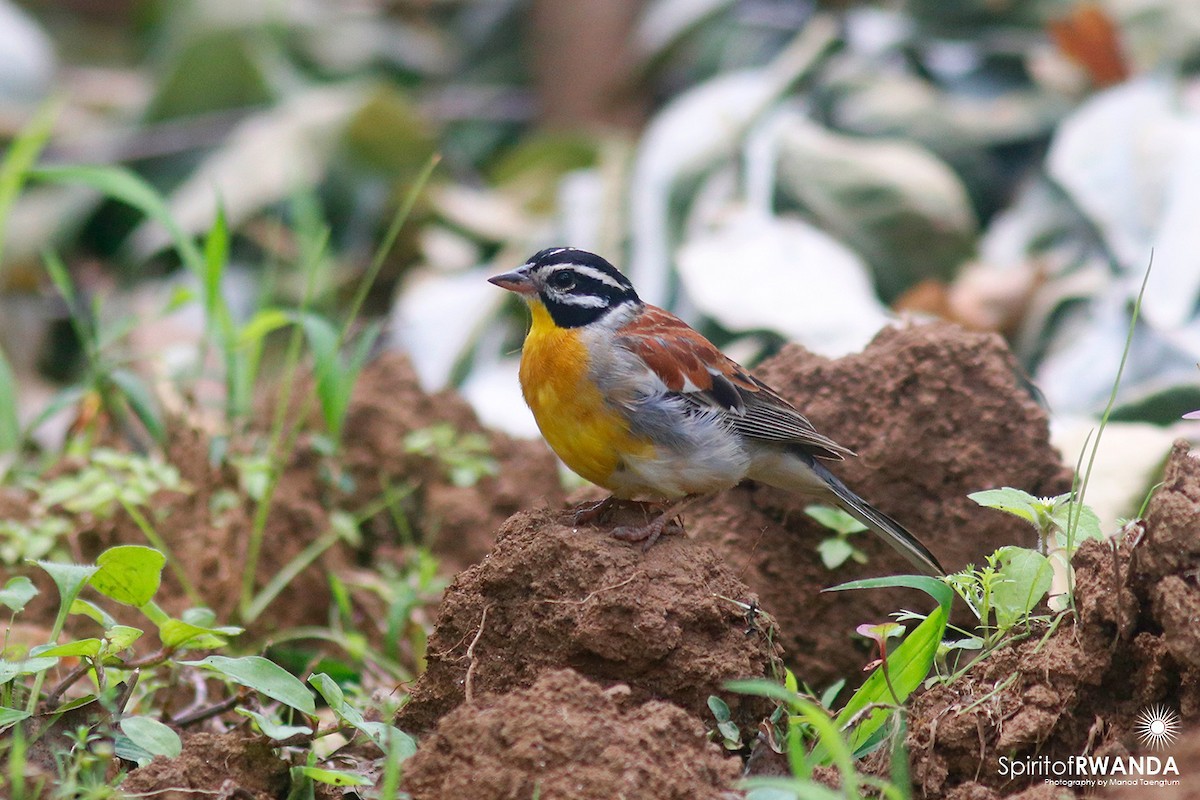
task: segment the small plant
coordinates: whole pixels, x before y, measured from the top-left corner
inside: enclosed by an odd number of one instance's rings
[[[900,701],[897,693],[891,682],[888,661],[888,639],[902,636],[906,630],[903,625],[893,622],[876,624],[865,623],[855,628],[858,634],[875,642],[878,650],[878,658],[870,662],[864,667],[864,671],[878,667],[882,675],[894,702],[899,705]]]
[[[978,616],[980,624],[976,632],[961,631],[963,638],[943,643],[938,655],[938,662],[945,669],[948,656],[954,651],[982,651],[983,657],[1004,643],[1014,630],[1022,626],[1028,634],[1034,619],[1032,613],[1051,588],[1053,573],[1050,560],[1036,551],[1012,546],[1001,548],[987,558],[987,563],[982,567],[969,566],[961,572],[948,576],[946,580]]]
[[[188,490],[175,468],[154,458],[102,448],[91,450],[87,463],[78,469],[48,480],[24,479],[24,487],[34,495],[30,517],[25,520],[6,519],[0,522],[0,562],[9,565],[62,555],[60,544],[65,536],[76,527],[77,518],[110,519],[122,508],[147,532],[152,544],[160,545],[147,513],[156,494],[164,490],[183,491]]]
[[[1001,510],[1025,520],[1033,526],[1037,535],[1037,552],[1049,558],[1053,576],[1050,588],[1052,609],[1061,610],[1070,602],[1070,589],[1072,585],[1070,560],[1084,539],[1103,539],[1098,517],[1091,508],[1076,500],[1072,492],[1048,498],[1040,498],[1018,489],[1005,487],[971,493],[968,497],[983,507]],[[986,616],[980,618],[986,623]]]
[[[851,536],[867,530],[865,525],[840,509],[819,505],[810,505],[805,508],[805,513],[823,526],[833,531],[834,535],[824,539],[816,546],[822,562],[827,569],[834,570],[841,566],[849,559],[864,565],[867,561],[866,553],[854,546]]]
[[[903,709],[890,718],[888,727],[872,745],[871,750],[889,742],[892,751],[890,780],[859,772],[854,761],[864,753],[845,732],[844,711],[836,716],[820,703],[798,691],[789,672],[789,681],[784,687],[767,681],[736,682],[735,690],[770,697],[779,702],[785,711],[786,732],[782,746],[790,767],[791,777],[756,777],[743,780],[747,800],[784,800],[883,797],[893,800],[905,800],[911,796],[907,754],[904,743],[906,729]],[[842,780],[839,792],[814,779],[814,767],[834,766]]]
[[[725,749],[731,751],[737,751],[743,749],[746,744],[743,740],[742,734],[736,723],[732,721],[731,712],[727,703],[721,698],[712,694],[707,700],[707,704],[716,722],[716,733]]]
[[[454,485],[460,487],[472,486],[484,477],[498,474],[499,466],[492,454],[487,437],[479,433],[459,433],[450,423],[439,423],[429,427],[411,431],[405,438],[405,448],[407,452],[436,459],[442,466],[448,479]]]
[[[812,796],[808,788],[813,766],[834,764],[842,774],[845,796],[856,797],[861,787],[870,786],[887,794],[907,795],[901,786],[860,775],[854,768],[853,761],[891,741],[893,747],[902,747],[902,705],[914,690],[921,686],[933,666],[947,622],[954,593],[944,582],[925,576],[901,576],[857,581],[834,587],[833,591],[874,588],[901,587],[922,589],[937,601],[937,605],[896,647],[888,649],[883,643],[900,632],[892,623],[861,629],[880,644],[881,658],[876,661],[871,675],[835,715],[811,699],[800,695],[789,672],[783,686],[768,680],[734,681],[728,687],[735,691],[769,697],[783,703],[788,713],[779,749],[787,754],[794,774],[791,781],[754,782],[747,785],[757,789],[776,789],[793,793],[785,796]],[[830,703],[841,687],[837,686],[826,693],[823,703]]]
[[[190,662],[179,657],[189,651],[222,649],[242,629],[215,625],[211,611],[199,607],[172,618],[154,602],[166,558],[153,548],[125,545],[105,550],[93,565],[41,562],[59,591],[59,609],[47,643],[22,653],[10,647],[0,657],[0,746],[13,758],[53,731],[74,743],[58,755],[58,784],[97,788],[110,784],[113,755],[142,766],[158,755],[173,757],[181,750],[178,728],[220,713],[239,713],[273,742],[300,744],[334,732],[359,733],[379,746],[388,759],[403,760],[416,749],[412,739],[388,723],[368,721],[328,675],[316,673],[308,681],[325,701],[338,722],[322,732],[312,689],[278,665],[262,657],[212,654]],[[156,688],[165,684],[156,674],[200,669],[237,688],[209,707],[166,722],[138,711],[143,705],[152,705]],[[155,630],[160,646],[147,652],[134,652],[147,631],[118,623],[103,606],[109,601],[139,609]],[[16,616],[38,592],[28,578],[16,577],[0,591],[0,602]],[[89,619],[101,628],[96,636],[78,636],[59,642],[70,616]],[[91,703],[94,710],[85,724],[66,732],[57,730],[62,713]],[[314,766],[309,779],[336,781],[341,779]],[[33,714],[42,709],[48,722],[37,724]],[[100,602],[84,597],[85,589],[98,593]],[[15,778],[11,773],[0,778],[12,787]],[[53,675],[55,682],[43,693],[45,682]],[[89,685],[82,692],[77,687],[84,680]]]

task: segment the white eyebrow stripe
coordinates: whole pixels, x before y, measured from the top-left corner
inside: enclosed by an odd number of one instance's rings
[[[584,307],[597,308],[606,307],[609,303],[608,299],[592,295],[559,294],[555,293],[555,300],[564,305],[570,305]]]
[[[606,273],[596,268],[587,265],[577,264],[564,264],[555,267],[551,272],[556,272],[564,270],[570,270],[616,289],[624,291],[628,288]]]

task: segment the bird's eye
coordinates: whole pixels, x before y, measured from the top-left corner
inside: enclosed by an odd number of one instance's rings
[[[561,271],[552,275],[549,280],[550,285],[554,288],[561,291],[570,291],[575,287],[576,283],[575,277],[571,272],[565,271]]]

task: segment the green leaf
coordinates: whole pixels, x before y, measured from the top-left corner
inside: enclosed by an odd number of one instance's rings
[[[106,611],[90,601],[85,599],[77,598],[72,602],[69,614],[76,614],[88,617],[99,624],[107,630],[117,624],[115,619]]]
[[[238,340],[239,346],[248,346],[259,342],[270,333],[292,323],[292,318],[287,311],[275,308],[269,308],[258,311],[240,330]]]
[[[316,781],[324,784],[336,786],[363,786],[370,785],[374,782],[363,776],[352,772],[325,769],[309,766],[302,766],[297,768],[299,773]]]
[[[2,350],[0,350],[0,453],[15,451],[20,445],[22,440],[16,391],[17,383],[9,363]],[[3,238],[3,218],[0,218],[0,238]]]
[[[37,565],[49,574],[68,608],[99,567],[91,565],[66,564],[42,561],[37,561]]]
[[[137,545],[121,545],[105,550],[97,559],[98,570],[91,578],[91,585],[102,594],[123,604],[140,607],[152,600],[158,589],[165,560],[164,555],[156,549]]]
[[[139,768],[144,767],[151,763],[154,755],[133,742],[126,736],[114,733],[113,738],[114,753],[120,758],[137,764]]]
[[[1104,537],[1099,517],[1091,507],[1085,504],[1081,505],[1069,499],[1071,495],[1061,495],[1056,501],[1052,514],[1052,518],[1065,540],[1065,535],[1072,521],[1076,524],[1072,542],[1073,548],[1077,548],[1084,541],[1089,539],[1102,540]]]
[[[822,706],[828,708],[832,707],[833,702],[841,691],[845,686],[846,682],[846,678],[841,678],[824,690],[819,697],[819,701]]]
[[[737,693],[763,697],[775,700],[790,707],[794,707],[799,696],[798,692],[791,690],[780,684],[764,678],[730,680],[725,683],[725,688]]]
[[[4,263],[2,258],[6,239],[6,228],[11,209],[21,191],[30,171],[50,137],[54,123],[63,107],[62,99],[53,98],[40,106],[31,120],[10,143],[0,164],[0,264]]]
[[[1001,510],[1024,519],[1034,526],[1039,526],[1038,508],[1042,505],[1040,499],[1024,491],[1009,487],[1003,488],[979,491],[969,494],[968,498],[984,507]]]
[[[237,658],[214,655],[198,661],[179,663],[210,669],[219,673],[239,684],[254,690],[311,716],[316,713],[315,704],[312,694],[299,679],[269,660],[258,656],[248,656]]]
[[[755,776],[741,781],[740,785],[747,789],[745,800],[844,800],[844,793],[810,780],[793,778]]]
[[[823,590],[827,592],[879,588],[909,588],[918,589],[930,595],[944,610],[948,614],[954,595],[953,589],[941,580],[928,576],[906,576],[902,575],[858,580],[845,583]]]
[[[998,627],[1004,631],[1022,621],[1047,593],[1051,587],[1053,576],[1053,569],[1048,559],[1035,551],[1014,546],[1006,546],[996,551],[995,558],[999,579],[992,584],[991,601]]]
[[[262,733],[274,740],[281,741],[300,734],[309,735],[313,733],[312,728],[305,726],[297,726],[280,724],[258,712],[237,706],[234,711],[253,720]]]
[[[164,646],[176,649],[207,649],[224,646],[226,636],[234,636],[240,634],[244,629],[234,626],[209,627],[195,624],[182,620],[170,618],[158,623],[159,637]]]
[[[142,379],[133,372],[123,369],[115,369],[108,372],[108,377],[119,389],[135,415],[139,419],[156,442],[161,443],[165,441],[165,429],[157,405]]]
[[[224,273],[227,265],[229,249],[229,234],[224,204],[218,199],[215,219],[204,242],[204,264],[202,280],[205,317],[210,323],[214,322],[218,309],[223,303],[221,292]]]
[[[58,659],[54,657],[35,657],[17,661],[11,661],[0,659],[0,685],[7,683],[17,676],[27,674],[34,674],[45,671],[53,667],[58,663]]]
[[[205,269],[204,258],[195,243],[174,220],[160,194],[149,184],[132,171],[120,167],[75,165],[71,166],[41,167],[30,171],[31,176],[41,181],[66,184],[84,184],[114,199],[130,205],[165,227],[184,264],[198,277],[203,277]]]
[[[95,638],[87,638],[58,645],[46,645],[33,648],[30,652],[31,656],[46,657],[94,657],[99,653],[103,643],[101,639]]]
[[[928,576],[895,576],[849,582],[828,591],[835,591],[855,589],[900,587],[921,589],[935,599],[939,605],[888,655],[886,679],[882,667],[876,668],[843,708],[836,719],[839,730],[868,705],[902,703],[924,680],[931,669],[947,624],[954,591],[944,582]],[[850,747],[857,752],[887,721],[892,713],[891,709],[879,708],[860,720],[850,737]],[[814,751],[814,756],[827,757],[826,753]],[[891,688],[897,693],[892,697]]]
[[[32,716],[30,711],[0,706],[0,733],[14,724]]]
[[[316,391],[327,430],[334,432],[338,427],[337,422],[341,377],[341,370],[338,355],[339,334],[329,322],[320,316],[307,312],[292,312],[293,321],[299,324],[304,332],[314,359],[313,369],[317,380]]]
[[[69,612],[79,594],[92,576],[96,573],[99,567],[90,565],[63,564],[51,562],[39,561],[35,563],[50,575],[60,593],[60,605],[51,630],[50,640],[55,641],[62,630]]]
[[[822,562],[827,569],[834,570],[850,559],[854,552],[854,548],[847,540],[837,537],[831,537],[821,541],[817,547]]]
[[[115,653],[128,648],[145,633],[140,629],[123,625],[115,625],[106,630],[105,639],[107,643],[106,650]]]
[[[822,505],[810,505],[805,508],[805,513],[824,527],[841,534],[850,534],[867,530],[865,525],[844,511],[840,509]]]
[[[723,699],[715,695],[710,695],[707,700],[707,704],[715,719],[719,722],[725,722],[731,720],[731,713],[729,708]]]
[[[416,750],[416,743],[413,738],[396,727],[380,722],[367,722],[359,711],[347,703],[340,687],[331,677],[324,673],[317,673],[309,676],[309,683],[313,685],[325,700],[330,708],[339,719],[355,728],[367,736],[386,753],[392,753],[401,761],[411,756]]]
[[[0,592],[0,603],[7,607],[14,612],[20,612],[31,599],[39,593],[30,579],[24,576],[15,576],[8,581]]]
[[[145,716],[126,716],[118,723],[122,731],[134,744],[155,756],[163,756],[169,758],[177,757],[181,753],[182,743],[178,733],[160,721]]]

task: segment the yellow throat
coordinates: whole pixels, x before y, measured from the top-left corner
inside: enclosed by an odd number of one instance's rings
[[[554,451],[570,469],[591,482],[610,489],[609,478],[618,467],[623,456],[652,454],[654,446],[633,436],[626,421],[605,400],[588,376],[589,356],[578,329],[558,327],[540,300],[529,300],[532,317],[532,324],[523,346],[519,375],[523,394],[545,439]]]

